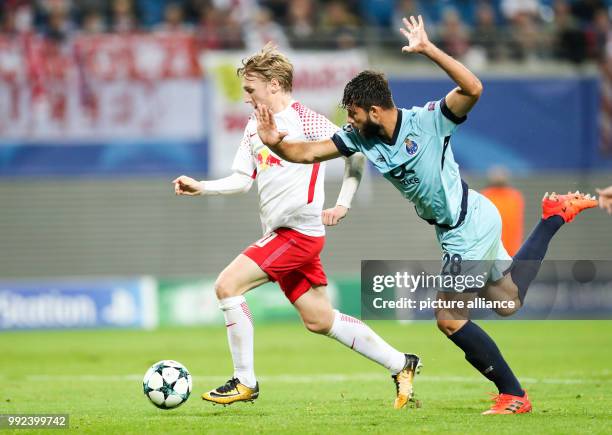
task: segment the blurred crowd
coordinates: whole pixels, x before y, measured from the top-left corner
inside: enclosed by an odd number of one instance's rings
[[[469,57],[491,61],[505,60],[556,59],[578,63],[610,57],[612,50],[611,0],[341,0],[3,0],[0,9],[0,32],[5,35],[34,32],[59,42],[76,33],[81,34],[152,32],[189,32],[195,35],[202,49],[257,49],[270,39],[282,48],[341,49],[365,45],[376,47],[397,49],[402,40],[398,31],[402,17],[421,14],[425,20],[430,38],[446,51],[457,58]]]

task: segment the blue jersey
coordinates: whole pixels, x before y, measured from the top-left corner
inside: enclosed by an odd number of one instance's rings
[[[400,191],[403,196],[415,204],[417,214],[431,224],[435,224],[443,228],[452,228],[460,225],[466,215],[468,187],[461,179],[458,165],[455,160],[450,145],[450,138],[456,127],[467,118],[455,116],[447,107],[444,98],[440,101],[431,102],[423,107],[414,107],[410,109],[398,109],[398,119],[391,141],[387,142],[377,136],[366,138],[349,125],[345,126],[332,137],[340,153],[348,157],[355,152],[362,152],[384,176],[388,180]]]

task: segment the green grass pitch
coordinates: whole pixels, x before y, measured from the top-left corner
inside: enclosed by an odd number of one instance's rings
[[[398,349],[421,354],[425,367],[416,381],[417,398],[422,402],[421,408],[393,410],[394,386],[385,370],[329,339],[311,334],[297,324],[256,325],[255,352],[256,372],[260,381],[261,395],[255,404],[241,403],[226,407],[214,406],[199,399],[202,392],[223,383],[231,374],[231,361],[223,327],[129,331],[20,332],[0,333],[0,413],[70,413],[70,431],[112,434],[253,433],[470,433],[520,434],[525,433],[610,433],[612,426],[612,321],[527,322],[483,322],[484,327],[495,339],[532,398],[535,410],[531,415],[480,416],[490,403],[486,394],[495,389],[468,365],[460,351],[438,332],[433,322],[402,324],[391,322],[369,322],[372,327]],[[176,359],[187,366],[194,378],[194,390],[190,399],[180,408],[168,411],[158,410],[142,394],[141,379],[148,366],[159,359]]]

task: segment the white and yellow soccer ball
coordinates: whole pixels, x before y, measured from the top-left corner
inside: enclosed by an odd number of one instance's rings
[[[143,381],[143,388],[145,396],[149,399],[152,404],[161,409],[170,409],[178,407],[188,399],[192,390],[192,378],[188,370],[179,362],[172,360],[162,360],[152,365],[145,374]]]

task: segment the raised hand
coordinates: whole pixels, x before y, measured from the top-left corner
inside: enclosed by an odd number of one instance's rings
[[[266,146],[273,147],[279,144],[288,133],[286,132],[279,132],[276,125],[272,111],[263,104],[258,104],[255,113],[257,121],[257,131],[260,138]]]
[[[402,52],[411,53],[423,53],[429,46],[431,44],[425,31],[422,17],[419,15],[417,20],[414,16],[410,16],[410,20],[404,17],[402,20],[405,28],[400,28],[400,32],[407,38],[408,45],[402,47]]]

